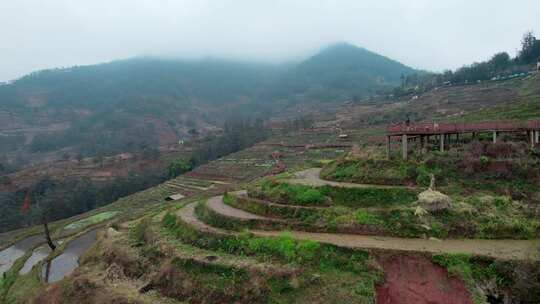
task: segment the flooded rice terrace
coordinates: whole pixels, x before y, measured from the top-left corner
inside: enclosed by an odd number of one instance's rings
[[[42,272],[42,277],[44,281],[50,283],[58,281],[67,275],[69,275],[79,265],[78,261],[81,254],[93,244],[96,239],[97,233],[97,228],[84,234],[69,242],[62,253],[50,261],[43,265]]]
[[[21,240],[17,242],[11,246],[1,251],[0,252],[0,277],[11,268],[16,260],[23,256],[27,251],[41,242],[44,242],[44,237],[41,235],[34,235]]]

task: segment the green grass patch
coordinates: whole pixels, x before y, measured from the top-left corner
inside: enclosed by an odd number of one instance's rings
[[[318,188],[322,195],[330,197],[334,205],[346,206],[355,208],[364,207],[387,207],[401,205],[408,205],[416,201],[417,197],[417,192],[413,190],[397,188],[376,188],[372,187],[360,188],[349,188],[326,186]]]
[[[164,294],[176,298],[187,298],[200,301],[204,303],[219,302],[223,301],[230,302],[234,302],[259,301],[265,299],[265,286],[259,286],[252,281],[250,275],[243,269],[239,269],[216,264],[207,264],[203,265],[192,260],[173,258],[170,269],[168,272],[168,277],[161,282],[161,289]],[[186,281],[190,284],[187,286],[182,281]],[[262,289],[256,291],[253,289]]]
[[[66,226],[65,227],[64,229],[68,230],[72,230],[84,228],[88,226],[96,224],[110,219],[114,217],[119,213],[121,212],[118,211],[105,211],[107,212],[102,212],[91,216],[86,218],[72,223]]]
[[[137,246],[141,246],[146,244],[147,238],[147,231],[149,227],[150,223],[150,220],[146,218],[143,218],[136,224],[130,228],[129,233],[130,239],[134,241],[134,245]]]
[[[325,166],[321,172],[321,177],[325,179],[343,182],[349,182],[365,184],[396,185],[406,185],[414,182],[416,175],[414,168],[410,163],[399,160],[388,160],[362,159],[360,160],[338,160]]]
[[[278,237],[269,238],[257,237],[245,232],[235,236],[216,235],[199,231],[194,229],[171,214],[166,214],[162,220],[162,225],[168,233],[180,239],[181,242],[220,253],[232,254],[242,256],[251,256],[261,261],[273,263],[288,263],[302,266],[303,271],[301,276],[297,278],[298,284],[293,288],[289,281],[278,277],[271,278],[268,282],[271,291],[268,297],[268,303],[311,303],[316,299],[323,299],[331,302],[338,298],[348,303],[374,303],[375,289],[375,284],[382,279],[382,273],[367,266],[367,262],[372,259],[368,252],[359,250],[349,250],[309,240],[295,240],[289,233],[284,233]]]
[[[486,282],[495,282],[498,288],[502,289],[506,289],[510,287],[514,284],[514,279],[508,269],[513,269],[512,262],[506,261],[496,261],[486,258],[476,257],[466,254],[440,254],[432,256],[432,261],[437,264],[446,268],[450,276],[455,276],[461,279],[465,284],[473,296],[474,303],[487,303],[487,299],[485,299],[483,295],[478,292],[477,285]]]
[[[280,236],[276,238],[264,238],[254,236],[248,233],[244,233],[234,236],[218,236],[211,234],[198,231],[181,221],[171,214],[166,214],[162,221],[163,226],[184,242],[203,248],[241,255],[249,255],[261,258],[263,260],[270,260],[274,259],[288,263],[295,263],[320,267],[321,269],[330,268],[334,268],[344,270],[355,270],[362,271],[363,268],[357,268],[362,266],[366,260],[370,258],[368,253],[364,251],[354,250],[347,250],[330,245],[322,244],[308,240],[295,241],[290,234],[284,233]]]
[[[289,184],[285,182],[268,181],[262,184],[260,192],[250,192],[250,195],[278,203],[303,206],[321,206],[330,204],[335,205],[351,207],[385,207],[397,205],[406,205],[416,201],[417,196],[417,192],[409,189],[395,188],[379,188],[375,187],[355,188],[350,188],[327,186],[317,187],[295,184]]]
[[[370,212],[366,210],[360,209],[356,211],[355,210],[354,217],[355,219],[358,224],[367,225],[380,225],[382,222],[380,218],[377,215]]]
[[[36,296],[40,289],[41,285],[40,277],[41,267],[35,267],[37,268],[25,275],[20,275],[16,278],[5,297],[5,303],[24,303],[28,300]]]
[[[246,197],[237,197],[227,194],[224,197],[224,203],[238,209],[244,210],[251,213],[269,217],[274,217],[296,219],[302,220],[313,217],[317,217],[320,212],[318,209],[300,208],[296,208],[293,206],[270,204],[258,202],[257,199]]]
[[[327,203],[325,196],[319,189],[313,187],[302,185],[291,184],[280,182],[273,180],[269,180],[262,183],[261,187],[261,191],[265,198],[274,202],[286,203],[294,205],[323,205]]]
[[[25,261],[30,257],[33,251],[28,251],[27,253],[15,261],[11,268],[3,274],[0,278],[0,302],[4,303],[5,300],[7,304],[7,299],[10,298],[10,294],[16,291],[12,290],[19,276],[18,274],[20,270],[24,265]],[[23,288],[25,286],[17,286]]]

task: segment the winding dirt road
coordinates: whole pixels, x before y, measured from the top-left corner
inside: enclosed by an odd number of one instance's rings
[[[409,238],[403,238],[334,233],[320,233],[296,231],[290,231],[291,236],[300,240],[311,240],[343,247],[357,249],[377,249],[397,251],[436,253],[464,253],[501,259],[512,260],[540,260],[540,240],[505,240],[469,239],[454,239],[440,240]],[[209,200],[215,211],[223,210],[223,215],[241,220],[252,219],[267,219],[242,210],[234,208],[223,203],[222,196],[216,196]],[[179,215],[194,227],[213,232],[230,233],[225,230],[214,228],[200,221],[193,212],[196,202],[181,209]],[[284,231],[273,231],[251,230],[254,235],[266,237],[273,237],[281,235]]]
[[[416,189],[415,187],[401,186],[380,185],[374,184],[363,184],[343,182],[338,182],[320,179],[321,168],[311,168],[301,171],[294,173],[294,178],[287,180],[288,183],[299,184],[318,187],[327,185],[329,186],[347,188],[372,188],[389,189],[393,188],[404,189]]]

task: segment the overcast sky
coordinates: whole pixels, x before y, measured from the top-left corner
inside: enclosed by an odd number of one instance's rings
[[[231,57],[237,59],[281,61],[301,58],[330,43],[344,41],[358,45],[400,61],[412,67],[438,71],[485,59],[498,51],[507,51],[514,57],[522,35],[528,29],[536,30],[540,37],[540,0],[532,0],[290,0],[44,0],[0,0],[0,81],[10,80],[39,69],[96,63],[142,55],[163,55],[183,57],[204,56]]]

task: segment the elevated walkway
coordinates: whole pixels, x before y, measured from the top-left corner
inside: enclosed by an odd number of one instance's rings
[[[396,136],[402,138],[402,155],[403,159],[407,159],[408,153],[408,142],[411,138],[415,139],[420,138],[420,145],[423,150],[426,136],[429,141],[430,136],[437,136],[440,144],[440,151],[445,151],[445,142],[448,142],[451,135],[455,135],[458,141],[460,134],[472,133],[474,139],[478,133],[483,133],[488,132],[492,133],[494,143],[497,142],[498,133],[503,132],[526,132],[532,147],[539,143],[540,131],[540,120],[530,120],[528,121],[492,121],[469,123],[417,123],[413,124],[405,123],[392,124],[386,127],[387,139],[387,156],[390,157],[391,142],[391,138]]]

